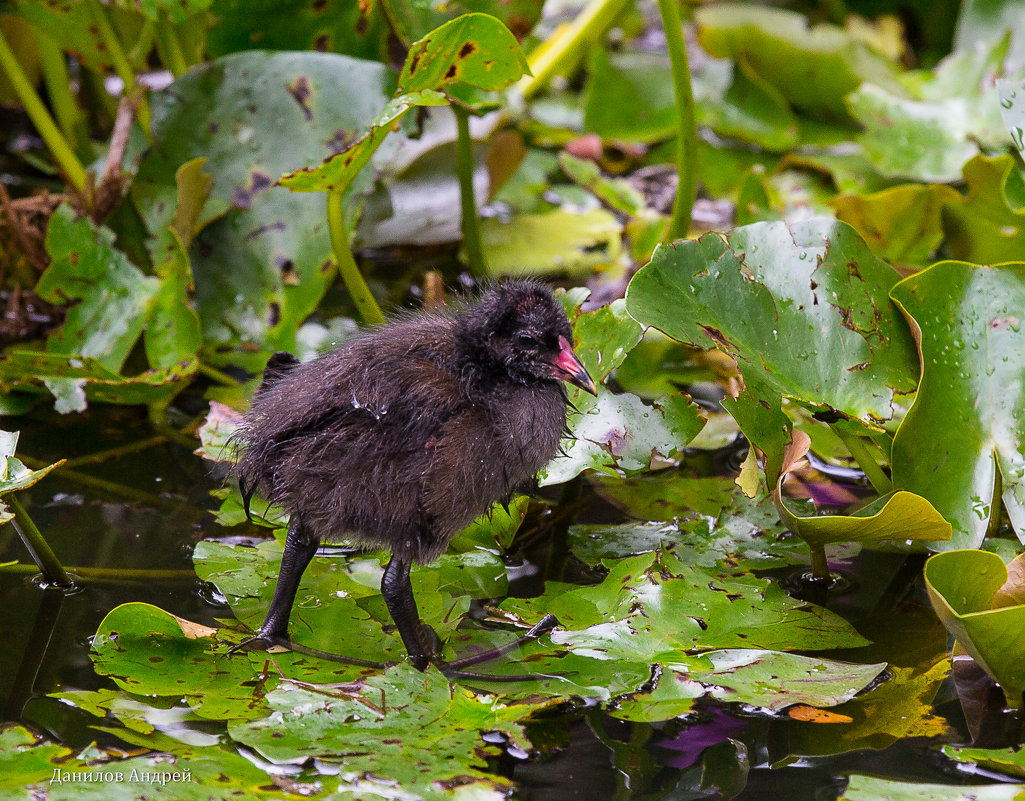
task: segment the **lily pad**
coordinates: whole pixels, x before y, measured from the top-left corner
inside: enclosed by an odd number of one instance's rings
[[[851,227],[831,220],[816,219],[797,224],[759,223],[735,229],[725,237],[714,234],[660,248],[632,280],[627,293],[627,308],[635,319],[683,342],[701,347],[715,346],[735,359],[756,402],[768,409],[778,406],[780,396],[789,397],[826,416],[848,417],[874,429],[892,417],[894,395],[911,391],[915,385],[914,352],[911,337],[886,293],[900,278],[891,267],[875,257]],[[774,431],[773,438],[778,440],[779,426],[769,420],[744,433],[761,448],[763,432]]]
[[[850,778],[847,788],[837,801],[1013,801],[1025,789],[1025,785],[1017,784],[973,785],[946,785],[894,780],[854,774]]]
[[[699,44],[713,56],[746,62],[754,73],[773,85],[788,102],[800,111],[823,113],[844,119],[843,97],[867,80],[885,86],[894,84],[896,69],[892,62],[840,27],[826,24],[810,25],[804,15],[787,10],[736,3],[718,3],[699,8],[695,14]]]
[[[221,353],[220,360],[262,363],[260,351],[250,349],[254,342],[269,350],[292,350],[297,328],[317,306],[332,276],[332,252],[326,227],[324,199],[292,194],[274,186],[278,177],[297,163],[319,161],[366,127],[390,96],[395,78],[384,65],[331,54],[244,52],[196,66],[152,99],[154,146],[143,161],[131,193],[152,235],[162,235],[176,207],[179,193],[176,174],[181,165],[205,155],[204,169],[214,180],[209,204],[222,204],[232,210],[204,228],[189,252],[196,289],[195,300],[206,346],[251,346],[247,354]],[[348,208],[351,216],[369,183],[357,188]]]
[[[866,241],[875,255],[893,264],[920,266],[928,262],[944,238],[943,220],[946,204],[961,200],[961,195],[944,184],[905,184],[869,194],[843,193],[832,200],[838,219],[852,226]]]
[[[1008,154],[994,157],[978,156],[963,166],[963,174],[969,194],[949,201],[943,210],[943,224],[950,253],[954,258],[979,264],[995,264],[1019,259],[1025,244],[1025,180],[1014,158]]]
[[[560,208],[546,213],[519,215],[506,222],[496,218],[486,218],[481,221],[481,233],[491,272],[496,275],[511,276],[545,273],[564,273],[573,276],[586,275],[598,268],[611,266],[617,262],[622,250],[622,225],[613,214],[604,209],[593,209],[580,213]]]
[[[1025,540],[1025,427],[1021,375],[1024,368],[1025,337],[1019,317],[1025,301],[1025,263],[981,266],[946,260],[908,278],[893,288],[892,296],[915,326],[922,354],[922,378],[917,397],[897,431],[892,448],[893,485],[927,498],[953,526],[954,534],[947,548],[977,547],[984,538],[991,519],[999,513],[999,494],[1016,533]]]
[[[934,610],[949,631],[980,666],[1001,685],[1008,705],[1019,710],[1023,703],[1022,693],[1025,689],[1025,658],[1016,639],[1007,637],[1007,632],[1016,630],[1025,623],[1025,604],[994,608],[994,597],[1008,579],[1008,571],[1000,557],[987,551],[960,550],[934,555],[925,565],[925,581]]]
[[[264,719],[229,724],[229,735],[274,763],[286,763],[300,758],[319,757],[339,771],[343,779],[358,789],[361,782],[382,782],[403,790],[408,796],[429,800],[451,798],[449,787],[458,786],[461,794],[489,798],[506,793],[512,784],[494,773],[484,773],[488,758],[499,755],[501,746],[487,743],[480,734],[493,732],[520,749],[530,749],[520,721],[550,702],[505,704],[494,697],[452,686],[436,669],[420,675],[404,664],[353,685],[337,689],[275,689],[266,696],[272,713]]]

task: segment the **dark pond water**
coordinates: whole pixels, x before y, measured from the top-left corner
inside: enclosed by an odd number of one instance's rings
[[[0,572],[0,635],[7,647],[0,649],[0,695],[5,721],[17,721],[73,748],[118,741],[92,728],[97,719],[46,694],[58,690],[114,687],[93,672],[88,640],[106,613],[121,603],[140,600],[209,626],[231,613],[192,572],[191,549],[200,539],[226,535],[209,513],[220,478],[183,443],[156,440],[142,449],[99,462],[80,462],[50,476],[20,496],[65,565],[109,571],[103,575],[88,574],[72,594],[42,589],[30,572]],[[528,733],[540,752],[524,759],[510,754],[492,767],[516,780],[519,798],[531,801],[716,798],[723,794],[715,789],[702,790],[703,781],[730,788],[739,799],[835,799],[845,786],[847,771],[948,784],[985,782],[996,778],[962,772],[926,738],[905,739],[879,751],[860,750],[827,758],[793,758],[789,750],[793,721],[705,703],[696,717],[653,725],[621,722],[596,709],[580,708],[552,715],[532,724]],[[844,566],[852,578],[843,592],[831,594],[826,602],[876,642],[873,658],[912,664],[916,649],[935,652],[938,637],[946,640],[926,605],[919,581],[921,557],[866,552]],[[31,419],[6,420],[6,427],[22,429],[19,454],[44,462],[76,458],[150,439],[153,431],[136,411],[106,407],[72,418],[44,412]],[[565,522],[536,526],[537,532],[512,559],[543,567],[513,582],[512,594],[537,595],[544,578],[587,583],[598,578],[566,552]],[[946,681],[935,703],[961,743],[970,740],[952,682]],[[619,514],[580,483],[580,521],[605,522]],[[29,560],[12,525],[0,529],[0,562]],[[137,570],[171,571],[157,579],[132,573]]]

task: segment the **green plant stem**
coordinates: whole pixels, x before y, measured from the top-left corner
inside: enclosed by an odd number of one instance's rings
[[[81,153],[80,147],[87,136],[83,115],[71,90],[71,82],[64,54],[52,39],[38,32],[34,32],[36,44],[48,97],[58,124],[69,144],[76,152]]]
[[[69,586],[73,583],[64,568],[29,515],[13,493],[5,496],[3,500],[10,508],[14,515],[14,520],[17,530],[38,568],[48,582],[55,585],[65,587]]]
[[[173,25],[166,15],[162,14],[156,28],[157,41],[161,51],[162,58],[165,64],[175,78],[179,77],[187,71],[188,65],[181,43]]]
[[[169,502],[159,495],[100,478],[84,472],[64,468],[60,465],[57,469],[62,477],[80,484],[84,486],[88,486],[108,493],[146,504],[155,505],[165,505]],[[41,469],[50,463],[19,454],[18,458],[25,464],[33,469]]]
[[[533,96],[556,74],[567,69],[582,56],[588,46],[595,41],[609,28],[629,0],[592,0],[568,25],[561,29],[527,58],[532,75],[524,77],[517,85],[518,92],[525,98]]]
[[[83,194],[86,183],[86,171],[18,63],[3,35],[0,31],[0,65],[8,77],[26,112],[42,138],[53,157],[71,185],[79,194]]]
[[[386,320],[361,273],[349,247],[348,234],[344,218],[343,193],[335,190],[327,192],[327,216],[331,242],[342,279],[364,323],[368,325],[382,324]]]
[[[125,51],[112,26],[101,3],[97,0],[84,0],[109,55],[115,71],[124,84],[124,92],[129,92],[136,84],[136,77]],[[140,100],[137,110],[137,118],[147,138],[151,139],[150,126],[150,114],[147,101],[144,97]]]
[[[487,275],[487,263],[483,245],[473,186],[473,173],[474,169],[473,146],[469,128],[469,111],[453,104],[452,109],[457,122],[456,167],[460,190],[462,222],[463,247],[472,275],[479,278]]]
[[[823,545],[809,544],[811,563],[811,569],[812,575],[815,579],[823,581],[831,581],[831,575],[829,570],[827,556]]]
[[[153,581],[195,581],[196,573],[191,570],[163,570],[129,569],[84,567],[68,567],[66,572],[86,580],[122,583],[128,581],[148,582]],[[0,573],[29,574],[39,572],[33,566],[25,564],[0,565]]]
[[[210,365],[203,362],[199,362],[197,368],[200,373],[226,386],[233,387],[239,386],[241,382],[230,375]]]
[[[127,454],[147,449],[161,445],[168,441],[168,437],[162,433],[145,439],[75,458],[65,460],[63,466],[73,468],[81,465],[98,463]]]
[[[665,238],[666,242],[686,237],[689,231],[693,206],[696,196],[696,181],[697,133],[691,79],[678,4],[679,0],[658,0],[671,64],[677,113],[678,137],[677,169],[678,185],[671,219]]]
[[[841,440],[866,476],[875,491],[881,495],[888,493],[893,489],[892,482],[869,452],[868,448],[861,438],[843,431],[837,426],[832,426],[833,430]]]

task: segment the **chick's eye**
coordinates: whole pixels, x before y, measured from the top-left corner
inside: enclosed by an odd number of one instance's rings
[[[528,348],[537,346],[537,340],[532,335],[525,333],[521,333],[516,336],[516,344],[521,347]]]

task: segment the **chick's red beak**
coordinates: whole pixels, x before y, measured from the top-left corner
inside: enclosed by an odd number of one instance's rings
[[[564,337],[560,336],[558,341],[560,349],[558,355],[552,364],[556,377],[573,384],[594,395],[598,395],[596,385],[573,351],[571,343]]]

